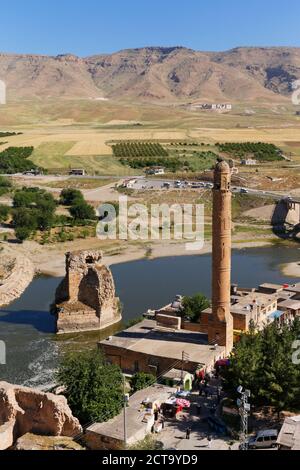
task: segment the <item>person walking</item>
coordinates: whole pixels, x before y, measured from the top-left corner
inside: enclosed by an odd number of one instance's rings
[[[207,446],[210,450],[212,446],[212,438],[210,435],[208,438],[208,446]]]
[[[187,427],[186,434],[186,439],[189,440],[190,440],[191,430],[190,426],[188,429]]]
[[[197,415],[200,416],[201,414],[202,408],[200,404],[198,404],[197,407]]]

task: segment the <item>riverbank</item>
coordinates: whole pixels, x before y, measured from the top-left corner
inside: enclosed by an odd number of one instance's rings
[[[32,241],[27,241],[20,245],[15,245],[14,250],[27,257],[31,260],[34,265],[36,273],[56,277],[61,277],[65,275],[65,252],[87,249],[103,251],[104,257],[104,263],[109,266],[145,259],[153,259],[169,257],[201,255],[211,253],[212,250],[211,241],[207,241],[201,250],[188,250],[185,243],[173,242],[132,243],[124,242],[105,244],[98,239],[88,239],[84,240],[78,240],[57,245],[41,245]],[[238,242],[233,241],[232,249],[257,248],[273,245],[270,239],[255,241],[253,239],[248,241]]]
[[[296,262],[288,263],[281,266],[281,269],[284,275],[294,277],[299,277],[300,279],[300,261],[298,261]],[[299,252],[299,258],[300,256],[300,250]]]

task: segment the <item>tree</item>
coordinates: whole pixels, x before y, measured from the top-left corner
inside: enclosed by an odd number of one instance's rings
[[[18,208],[13,210],[13,224],[15,228],[16,237],[22,241],[30,237],[29,236],[37,230],[37,221],[36,214],[31,209],[27,208]]]
[[[73,218],[77,220],[94,220],[95,218],[95,211],[93,207],[84,201],[74,204],[70,209],[70,213]]]
[[[60,204],[62,205],[71,206],[80,202],[83,202],[84,200],[83,194],[80,190],[69,188],[62,190],[60,197]]]
[[[133,391],[135,393],[136,391],[144,389],[155,383],[156,378],[152,374],[148,374],[141,372],[140,373],[136,373],[131,379],[130,383]]]
[[[66,355],[61,362],[57,375],[58,380],[66,389],[65,395],[74,414],[83,424],[93,421],[102,422],[107,421],[120,413],[123,403],[123,379],[121,371],[119,367],[106,363],[101,353],[96,350],[87,352],[73,352]]]
[[[54,221],[54,216],[56,208],[56,202],[51,194],[38,188],[24,188],[15,192],[13,203],[14,207],[13,216],[13,221],[16,232],[20,235],[19,239],[24,240],[37,230],[41,230],[43,231],[52,228]]]
[[[293,347],[293,342],[299,338],[300,330],[300,322],[296,319],[293,325],[281,325],[275,322],[265,327],[263,331],[256,332],[252,330],[248,333],[243,335],[240,342],[236,346],[235,350],[230,357],[230,365],[222,373],[224,380],[224,387],[230,394],[235,395],[236,388],[240,385],[251,390],[251,399],[253,404],[261,406],[263,405],[274,406],[278,412],[284,410],[300,409],[300,366],[293,363],[292,359]]]
[[[207,297],[200,293],[190,297],[184,297],[182,304],[182,315],[188,319],[193,322],[197,322],[199,319],[201,315],[202,311],[210,307],[210,302],[207,298]]]

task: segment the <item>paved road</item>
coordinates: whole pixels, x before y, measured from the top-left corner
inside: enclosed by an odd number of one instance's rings
[[[205,181],[191,181],[159,180],[150,179],[142,178],[138,178],[130,187],[136,190],[162,190],[166,191],[171,189],[182,190],[188,190],[192,189],[196,190],[201,189],[212,189],[212,183]],[[249,188],[245,187],[237,186],[232,186],[232,192],[234,193],[249,194],[258,196],[271,198],[275,200],[279,200],[285,197],[289,197],[289,195],[279,191],[266,191]],[[291,197],[291,201],[300,202],[300,198]]]
[[[212,183],[205,181],[191,181],[163,179],[151,179],[141,176],[131,177],[133,176],[127,178],[132,181],[130,188],[140,191],[144,190],[155,191],[159,190],[164,191],[171,190],[199,190],[212,189]],[[284,197],[290,197],[292,202],[300,203],[300,198],[294,197],[282,191],[266,191],[254,189],[246,187],[236,186],[232,186],[232,193],[250,194],[262,197],[267,197],[278,201]],[[63,176],[57,175],[43,175],[41,176],[36,176],[37,181],[47,182],[64,180],[68,178],[75,178],[79,180],[86,178],[97,180],[116,179],[116,183],[121,177],[112,176],[73,176],[71,177],[67,175]],[[89,200],[103,200],[102,190],[101,194],[97,195],[97,193],[101,188],[89,191],[93,197]],[[14,175],[0,175],[1,176],[12,176],[30,180],[34,179],[35,177],[31,175],[16,174]],[[122,181],[125,181],[127,177],[122,177]]]

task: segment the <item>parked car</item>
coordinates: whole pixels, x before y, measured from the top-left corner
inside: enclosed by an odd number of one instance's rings
[[[249,438],[247,442],[247,446],[249,449],[266,448],[273,448],[277,447],[277,445],[278,431],[274,429],[272,430],[265,430],[259,431],[256,435]]]
[[[240,193],[244,193],[245,194],[249,192],[247,189],[243,188],[241,188],[240,191]]]

